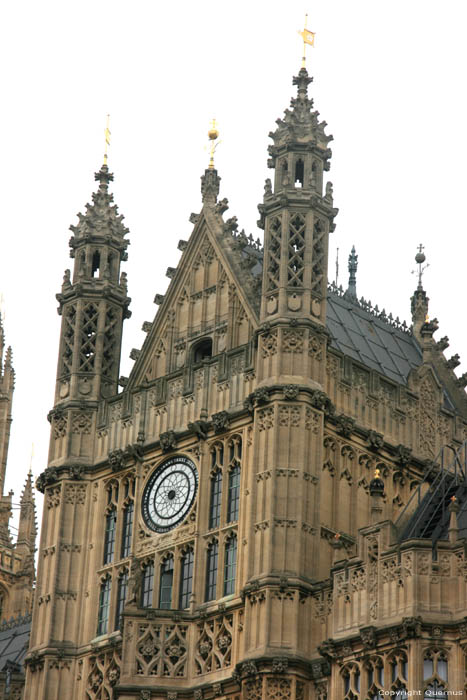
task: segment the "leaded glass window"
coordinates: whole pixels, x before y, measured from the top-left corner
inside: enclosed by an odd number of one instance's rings
[[[114,557],[115,545],[117,514],[115,509],[111,508],[107,514],[106,519],[104,539],[104,565],[112,563]]]
[[[108,627],[110,603],[111,581],[110,576],[101,583],[99,599],[97,634],[99,636],[107,633]]]
[[[118,579],[117,598],[116,610],[115,617],[115,629],[122,629],[123,625],[122,615],[124,607],[127,594],[128,584],[128,572],[125,571]]]
[[[181,560],[180,582],[179,609],[185,609],[189,607],[190,600],[192,592],[193,578],[193,569],[194,561],[193,550],[189,549],[184,555]]]
[[[228,540],[225,546],[224,567],[224,576],[223,595],[229,595],[235,593],[236,569],[237,545],[237,539],[235,535],[232,535]]]
[[[233,522],[238,520],[240,493],[240,470],[239,466],[234,466],[231,470],[229,474],[228,504],[227,522]]]
[[[128,557],[130,555],[131,551],[132,529],[133,525],[134,505],[133,502],[129,502],[124,510],[123,519],[122,542],[121,553],[121,557],[124,558]]]
[[[154,562],[150,562],[143,566],[142,588],[141,593],[141,605],[144,609],[144,607],[152,607],[153,596],[154,576]]]
[[[209,518],[209,529],[219,527],[221,514],[222,488],[222,472],[217,470],[211,479],[211,492]]]
[[[206,577],[205,602],[216,599],[216,587],[218,568],[218,542],[212,542],[209,546],[207,550]]]
[[[173,571],[173,557],[169,555],[161,565],[160,570],[160,580],[159,603],[159,608],[164,609],[170,609],[172,604]]]

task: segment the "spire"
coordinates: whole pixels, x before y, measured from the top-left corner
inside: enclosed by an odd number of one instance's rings
[[[24,553],[24,555],[33,554],[35,549],[35,543],[37,532],[36,516],[34,492],[33,479],[31,468],[27,475],[20,501],[20,512],[17,545],[17,550],[20,555]]]
[[[356,255],[355,246],[352,246],[352,249],[348,259],[348,263],[349,277],[348,287],[345,293],[346,298],[352,301],[357,301],[356,280],[356,276],[358,264],[358,255]]]
[[[78,225],[71,225],[70,229],[74,235],[70,240],[70,246],[72,250],[72,256],[79,244],[84,241],[104,244],[110,242],[121,254],[121,259],[126,260],[126,249],[129,244],[129,240],[124,240],[125,235],[130,231],[123,223],[124,216],[118,213],[118,209],[114,202],[113,194],[108,192],[108,185],[114,178],[107,165],[103,164],[100,169],[95,175],[95,180],[99,182],[98,190],[92,194],[92,204],[87,204],[85,214],[78,213]],[[110,234],[111,240],[107,240]]]

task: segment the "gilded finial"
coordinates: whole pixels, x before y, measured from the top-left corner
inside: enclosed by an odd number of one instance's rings
[[[210,143],[210,156],[209,169],[214,169],[214,154],[219,142],[215,143],[218,138],[219,134],[218,128],[217,130],[216,120],[212,119],[211,127],[208,132],[208,136]]]
[[[109,127],[110,120],[110,116],[111,115],[107,114],[107,119],[105,131],[105,144],[104,161],[104,165],[107,165],[108,151],[108,147],[110,144],[110,137],[111,133]]]
[[[380,477],[380,471],[377,467],[374,472],[374,477],[375,479],[379,479]]]
[[[417,253],[415,257],[415,260],[418,266],[418,271],[412,271],[413,274],[418,274],[418,289],[422,290],[422,279],[424,272],[429,265],[429,263],[422,265],[426,261],[426,257],[424,253],[424,246],[421,244],[419,244]]]
[[[308,14],[305,14],[305,18],[304,29],[298,32],[301,37],[302,37],[303,41],[303,45],[302,68],[305,68],[306,62],[306,45],[314,46],[315,33],[307,29],[307,24]]]

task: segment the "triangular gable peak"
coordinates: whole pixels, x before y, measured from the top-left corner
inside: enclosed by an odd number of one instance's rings
[[[235,234],[235,220],[223,221],[222,214],[227,207],[225,200],[217,205],[205,202],[188,243],[181,246],[184,250],[176,270],[168,271],[172,278],[154,321],[149,327],[149,332],[129,379],[128,389],[147,383],[180,369],[189,362],[198,361],[204,352],[213,356],[246,344],[251,340],[258,323],[257,312],[253,305],[254,297],[252,293],[256,281],[251,271],[253,261],[244,251],[245,246],[238,245]]]

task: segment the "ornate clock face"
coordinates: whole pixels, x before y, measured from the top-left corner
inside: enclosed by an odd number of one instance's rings
[[[142,515],[147,526],[153,531],[163,533],[175,528],[187,515],[195,499],[198,482],[198,475],[195,465],[187,458],[183,456],[177,456],[164,461],[152,474],[143,492],[142,507]]]

